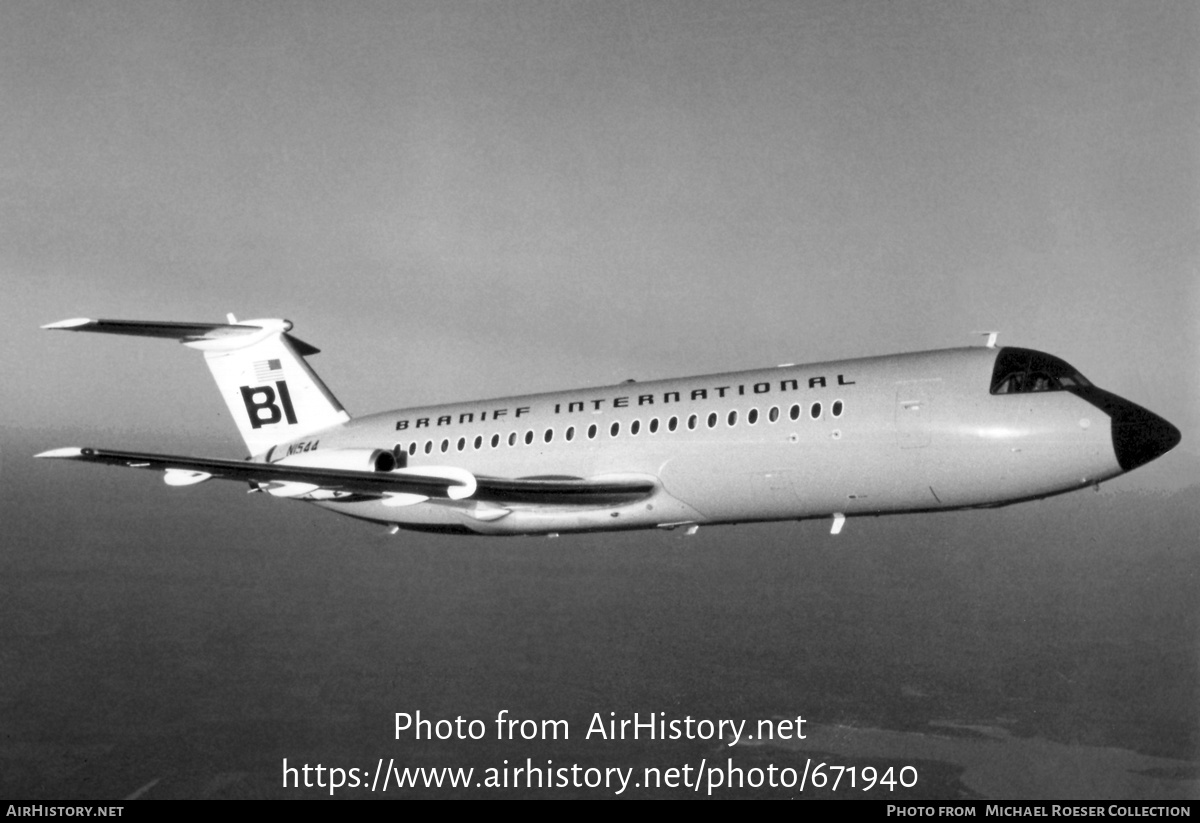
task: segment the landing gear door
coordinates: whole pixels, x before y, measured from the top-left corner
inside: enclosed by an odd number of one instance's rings
[[[936,410],[935,397],[942,381],[938,379],[933,380],[907,381],[897,383],[895,422],[898,446],[906,449],[927,447],[931,441],[934,415]]]

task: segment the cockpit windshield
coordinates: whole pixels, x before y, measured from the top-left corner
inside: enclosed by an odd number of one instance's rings
[[[1010,347],[1001,348],[996,360],[992,378],[991,394],[1025,393],[1064,390],[1087,387],[1093,385],[1067,362],[1054,356],[1033,350]]]

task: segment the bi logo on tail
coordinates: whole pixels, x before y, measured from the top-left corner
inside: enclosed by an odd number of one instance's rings
[[[265,425],[278,424],[286,415],[287,424],[292,425],[298,423],[286,381],[279,380],[274,383],[275,388],[268,386],[240,386],[240,392],[253,429],[258,429]]]

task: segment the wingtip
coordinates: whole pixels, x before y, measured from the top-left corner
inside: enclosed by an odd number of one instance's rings
[[[65,447],[50,450],[34,455],[35,458],[73,458],[82,456],[84,449],[77,447]]]
[[[89,318],[72,318],[47,324],[41,326],[42,329],[59,330],[76,328],[96,322]]]

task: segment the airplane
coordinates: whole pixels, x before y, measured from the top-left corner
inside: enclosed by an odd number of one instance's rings
[[[231,313],[225,323],[184,323],[76,318],[48,324],[46,329],[172,339],[202,353],[243,439],[249,457],[236,460],[78,447],[51,449],[35,456],[162,471],[167,485],[186,486],[214,479],[245,481],[252,491],[305,502],[389,528],[468,535],[537,535],[651,528],[696,530],[703,525],[828,518],[836,535],[849,517],[988,508],[1034,500],[1097,485],[1155,459],[1179,444],[1181,432],[1163,418],[1088,381],[1067,361],[1037,350],[997,345],[994,332],[985,345],[615,385],[405,409],[351,418],[306,360],[319,350],[291,335],[292,322],[282,319],[237,320]]]

